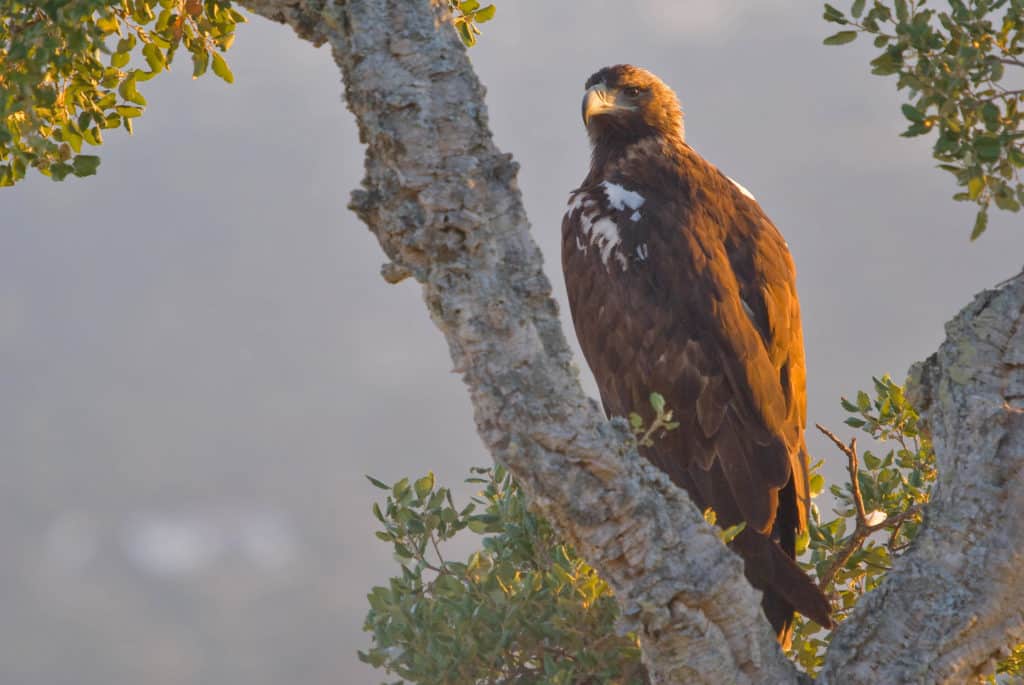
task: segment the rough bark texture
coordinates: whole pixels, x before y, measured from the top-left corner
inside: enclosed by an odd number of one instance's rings
[[[963,683],[992,672],[1007,645],[1024,640],[1024,277],[1021,273],[998,289],[981,293],[946,328],[948,337],[935,355],[911,368],[910,401],[918,408],[934,442],[939,478],[926,513],[926,522],[911,550],[896,563],[880,588],[862,599],[855,616],[840,626],[833,639],[821,683]]]
[[[316,44],[328,42],[344,77],[347,99],[368,150],[363,188],[354,192],[351,206],[375,234],[391,261],[381,272],[390,283],[411,275],[423,285],[425,300],[471,393],[479,432],[495,458],[513,470],[534,503],[613,587],[630,627],[638,631],[651,677],[657,683],[790,683],[798,678],[776,645],[738,558],[724,547],[682,490],[636,455],[623,423],[606,421],[596,404],[582,393],[516,185],[517,165],[492,144],[481,87],[448,20],[445,0],[243,0],[251,11],[291,26],[299,36]],[[1024,285],[1019,279],[1012,287],[980,297],[950,328],[951,343],[917,371],[919,397],[934,433],[943,476],[923,536],[889,579],[839,631],[822,681],[833,683],[960,682],[986,664],[1010,636],[1022,637],[1020,544],[1024,529],[1024,489],[1020,488],[1024,347],[1019,329]]]

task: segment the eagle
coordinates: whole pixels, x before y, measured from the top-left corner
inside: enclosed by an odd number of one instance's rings
[[[634,412],[652,421],[649,397],[658,392],[680,426],[638,450],[704,509],[712,508],[721,527],[746,524],[729,546],[742,557],[747,580],[762,593],[762,609],[784,647],[790,644],[795,610],[824,627],[831,627],[829,601],[795,561],[796,536],[806,529],[809,500],[809,467],[804,435],[806,422],[805,361],[794,264],[786,242],[750,192],[705,160],[685,142],[682,110],[674,92],[654,74],[629,64],[602,68],[586,81],[581,113],[593,149],[590,169],[579,188],[571,192],[562,225],[562,264],[573,322],[582,351],[595,377],[606,414],[625,417]]]

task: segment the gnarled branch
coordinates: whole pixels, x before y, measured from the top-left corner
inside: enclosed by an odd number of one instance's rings
[[[399,272],[412,274],[423,286],[427,308],[448,342],[455,366],[463,375],[473,400],[478,431],[494,457],[514,473],[533,503],[607,580],[621,603],[626,621],[638,632],[651,678],[658,683],[794,683],[795,671],[780,652],[760,608],[758,593],[745,580],[740,559],[723,546],[686,494],[637,454],[624,422],[609,423],[581,390],[537,247],[532,239],[516,182],[517,164],[495,148],[488,126],[482,88],[454,31],[442,27],[450,21],[445,0],[352,0],[336,2],[248,0],[242,4],[268,18],[289,23],[304,39],[329,42],[344,77],[348,105],[356,116],[362,140],[367,143],[366,178],[349,205],[366,222]]]
[[[995,290],[983,292],[947,326],[947,339],[936,354],[912,368],[909,397],[921,414],[923,427],[931,432],[939,476],[925,513],[925,522],[909,550],[898,559],[879,588],[863,598],[851,618],[836,629],[820,683],[963,683],[993,671],[995,662],[1005,654],[1008,645],[1024,640],[1024,277],[1022,273]]]
[[[655,683],[791,683],[798,677],[780,652],[738,558],[725,548],[683,491],[637,455],[624,422],[608,422],[580,388],[517,188],[515,163],[493,145],[479,83],[449,22],[445,0],[242,0],[251,11],[291,26],[304,40],[330,44],[345,81],[347,99],[367,148],[366,177],[350,204],[377,237],[392,263],[383,272],[391,282],[411,275],[422,284],[428,310],[448,342],[454,362],[471,392],[479,433],[495,458],[508,466],[540,510],[609,583],[641,640],[646,664]],[[838,631],[820,680],[829,683],[960,682],[988,666],[1008,639],[1024,637],[1020,595],[1024,571],[1024,490],[1020,481],[1024,459],[1024,332],[1024,277],[981,297],[950,326],[950,339],[935,358],[917,368],[918,403],[933,432],[941,475],[921,535],[885,581]]]

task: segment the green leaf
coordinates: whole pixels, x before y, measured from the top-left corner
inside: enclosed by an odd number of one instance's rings
[[[414,489],[419,499],[424,500],[433,489],[435,482],[434,474],[431,472],[425,476],[415,481],[414,485]]]
[[[143,54],[152,72],[156,73],[162,71],[165,65],[165,60],[162,51],[154,43],[149,43],[143,47]]]
[[[1002,150],[1002,145],[997,137],[985,135],[986,136],[979,136],[975,142],[974,147],[979,159],[983,161],[994,161],[1000,158]]]
[[[50,165],[49,170],[51,177],[54,181],[61,181],[68,175],[72,173],[73,169],[71,165],[64,163],[58,163]]]
[[[119,94],[127,101],[143,106],[147,104],[145,98],[138,92],[136,83],[137,81],[138,71],[124,80],[120,85],[118,89]]]
[[[92,155],[76,155],[72,162],[73,169],[76,176],[82,177],[95,175],[100,163],[100,157]]]
[[[719,534],[724,544],[729,544],[746,528],[746,522],[741,522],[741,523],[728,527]]]
[[[858,18],[862,15],[865,5],[866,0],[854,0],[854,1],[851,7],[851,15],[856,18]]]
[[[909,120],[916,123],[921,123],[925,121],[925,117],[923,113],[915,107],[909,104],[904,104],[901,109],[905,117]]]
[[[1020,204],[1010,195],[1005,192],[998,193],[994,196],[994,200],[997,207],[1005,211],[1016,212],[1020,211]]]
[[[212,69],[214,73],[228,83],[233,83],[234,77],[225,60],[218,52],[211,52],[212,62]]]
[[[385,490],[390,490],[390,486],[379,480],[367,475],[366,477],[371,484],[380,489]]]
[[[707,507],[703,513],[703,517],[707,523],[711,525],[715,525],[717,521],[717,515],[712,507]]]
[[[906,0],[895,0],[895,8],[897,17],[900,22],[906,22],[909,18],[909,12]]]
[[[847,44],[854,41],[857,37],[857,31],[849,30],[838,32],[824,39],[822,44],[831,46]]]
[[[969,180],[967,185],[968,189],[968,195],[971,200],[975,200],[979,198],[985,186],[985,179],[981,176],[975,176]]]
[[[473,14],[473,19],[479,23],[483,23],[489,21],[494,18],[496,11],[495,5],[491,4],[479,10]]]
[[[140,116],[143,111],[141,108],[127,105],[120,105],[115,107],[115,111],[121,116],[129,118],[134,118]]]
[[[971,241],[975,240],[986,230],[988,221],[988,214],[986,209],[983,209],[978,212],[972,232],[970,236]]]
[[[655,392],[650,394],[649,400],[652,407],[659,416],[664,413],[665,405],[664,397],[660,394]]]
[[[409,482],[408,478],[403,478],[394,484],[391,489],[394,497],[399,500],[409,491]]]
[[[464,44],[468,47],[472,47],[476,42],[475,36],[471,30],[467,21],[458,21],[456,25],[457,30]]]
[[[982,116],[988,128],[993,131],[998,129],[999,125],[1000,110],[997,106],[990,102],[983,104],[981,111]]]
[[[862,391],[858,391],[857,398],[857,402],[858,410],[862,412],[867,412],[871,407],[871,401],[869,397],[866,392]]]
[[[826,3],[824,6],[824,11],[823,18],[827,21],[835,23],[844,24],[848,23],[843,13],[832,5]]]

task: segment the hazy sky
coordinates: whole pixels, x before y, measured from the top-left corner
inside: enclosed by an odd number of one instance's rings
[[[211,76],[192,83],[185,63],[142,88],[151,105],[132,136],[110,133],[98,177],[57,184],[37,176],[0,194],[0,455],[5,469],[0,524],[17,562],[0,574],[0,598],[22,598],[36,618],[28,624],[0,616],[0,634],[20,636],[0,647],[0,681],[64,683],[55,662],[71,663],[92,682],[279,683],[264,670],[246,671],[256,653],[302,682],[365,684],[384,679],[356,662],[367,589],[392,569],[388,547],[374,539],[367,472],[387,481],[434,470],[442,483],[455,484],[488,459],[474,431],[468,399],[412,282],[390,287],[377,275],[384,258],[370,234],[344,206],[361,177],[362,153],[330,54],[299,41],[285,28],[257,19],[242,28],[229,56],[237,81],[230,87]],[[784,234],[796,258],[807,346],[810,421],[841,427],[838,397],[869,386],[872,373],[904,377],[909,364],[935,351],[946,321],[976,293],[1021,269],[1024,242],[1019,217],[996,213],[984,238],[969,245],[972,209],[952,202],[953,179],[933,169],[927,140],[906,141],[893,80],[868,75],[866,42],[835,49],[819,45],[829,30],[816,3],[782,0],[549,3],[538,0],[505,0],[471,56],[488,90],[491,125],[500,147],[516,155],[527,209],[566,317],[558,254],[560,221],[568,192],[585,176],[589,153],[578,110],[584,80],[601,66],[627,61],[648,67],[678,91],[686,113],[688,140],[697,150],[752,191]],[[168,579],[138,580],[127,598],[121,578],[148,573],[131,550],[140,521],[169,521],[198,570]],[[214,591],[230,550],[255,569],[262,561],[244,545],[254,520],[267,521],[288,552],[250,596]],[[813,434],[809,445],[838,475],[841,458]],[[52,636],[75,641],[80,629],[94,641],[68,658]],[[129,605],[128,623],[100,621]],[[232,664],[211,667],[210,644]]]

